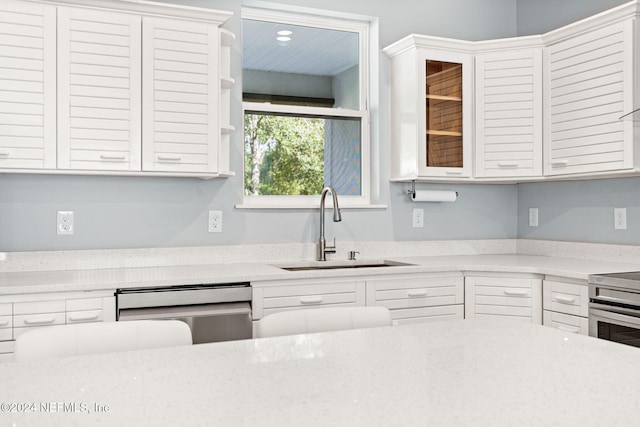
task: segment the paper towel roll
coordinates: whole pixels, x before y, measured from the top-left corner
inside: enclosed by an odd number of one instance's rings
[[[412,200],[416,202],[455,202],[457,198],[457,193],[454,191],[428,191],[425,190],[421,191],[416,191],[412,196]]]

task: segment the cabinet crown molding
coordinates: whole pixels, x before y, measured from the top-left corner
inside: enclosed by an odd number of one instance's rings
[[[474,49],[474,42],[441,37],[416,34],[411,34],[399,40],[384,48],[383,51],[387,56],[392,57],[397,55],[409,49],[417,47],[425,47],[431,49],[438,49],[445,50],[449,52],[473,53]]]
[[[233,14],[232,12],[205,8],[164,3],[140,0],[24,0],[31,3],[50,4],[56,6],[69,6],[103,10],[108,11],[134,13],[148,16],[178,18],[182,19],[212,23],[221,25],[229,19]]]

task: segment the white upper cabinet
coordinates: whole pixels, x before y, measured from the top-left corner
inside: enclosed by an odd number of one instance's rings
[[[59,7],[58,15],[58,168],[81,170],[140,170],[141,67],[140,16],[74,8]]]
[[[0,169],[50,169],[56,167],[56,43],[56,7],[34,3],[28,3],[13,1],[1,1],[0,6]]]
[[[218,142],[220,138],[219,111],[220,107],[219,46],[219,31],[217,26],[209,24],[145,17],[143,24],[143,128],[143,171],[167,171],[216,173],[218,168]]]
[[[219,27],[231,16],[231,12],[134,0],[92,0],[36,1],[5,0],[0,3],[0,170],[27,172],[44,170],[48,173],[59,173],[212,177],[234,175],[229,170],[229,136],[234,129],[230,124],[230,91],[234,82],[229,73],[233,34]]]
[[[473,57],[469,49],[469,43],[434,37],[411,35],[383,49],[391,60],[391,180],[408,180],[426,178],[470,178],[472,173]]]
[[[559,175],[628,170],[634,168],[634,123],[632,118],[621,120],[623,114],[632,111],[634,98],[637,100],[635,53],[636,46],[635,19],[629,18],[603,26],[596,20],[590,25],[597,28],[580,28],[580,32],[550,34],[556,39],[549,43],[546,55],[548,100],[548,111],[545,145],[545,175]]]
[[[476,88],[475,109],[476,113],[475,134],[475,176],[481,178],[542,177],[542,135],[543,131],[542,90],[542,48],[514,47],[505,50],[493,51],[477,54],[476,59]]]
[[[447,180],[495,182],[511,182],[549,180],[555,177],[590,177],[640,174],[640,143],[635,135],[640,127],[640,112],[628,114],[640,107],[640,83],[637,19],[640,15],[640,0],[636,0],[543,35],[486,41],[470,42],[415,35],[409,36],[383,49],[390,59],[391,113],[391,180]],[[425,65],[429,60],[462,64],[462,96],[445,93],[431,93],[432,86]],[[446,154],[462,148],[461,165],[440,165],[439,147],[446,147]],[[432,80],[443,79],[447,73],[434,73]],[[468,158],[473,150],[473,172]],[[455,105],[461,103],[461,117]],[[473,70],[468,64],[470,60],[475,62]],[[468,130],[473,123],[473,134]]]

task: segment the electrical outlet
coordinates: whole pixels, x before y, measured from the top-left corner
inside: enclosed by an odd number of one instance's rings
[[[539,220],[538,212],[538,208],[529,208],[529,226],[532,227],[538,227],[538,218]]]
[[[74,235],[74,211],[57,211],[57,235]]]
[[[222,211],[216,210],[210,210],[208,217],[208,232],[222,232]]]
[[[413,211],[413,227],[416,228],[420,228],[424,227],[424,210],[419,208],[414,208]]]
[[[618,230],[627,229],[627,223],[626,208],[614,208],[614,229]]]

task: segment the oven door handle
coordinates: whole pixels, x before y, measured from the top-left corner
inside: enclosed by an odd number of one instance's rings
[[[637,311],[617,307],[613,307],[616,311],[611,311],[612,307],[610,306],[595,303],[591,303],[589,310],[589,318],[611,320],[625,326],[640,328],[640,317],[623,313],[626,312],[638,314]]]

